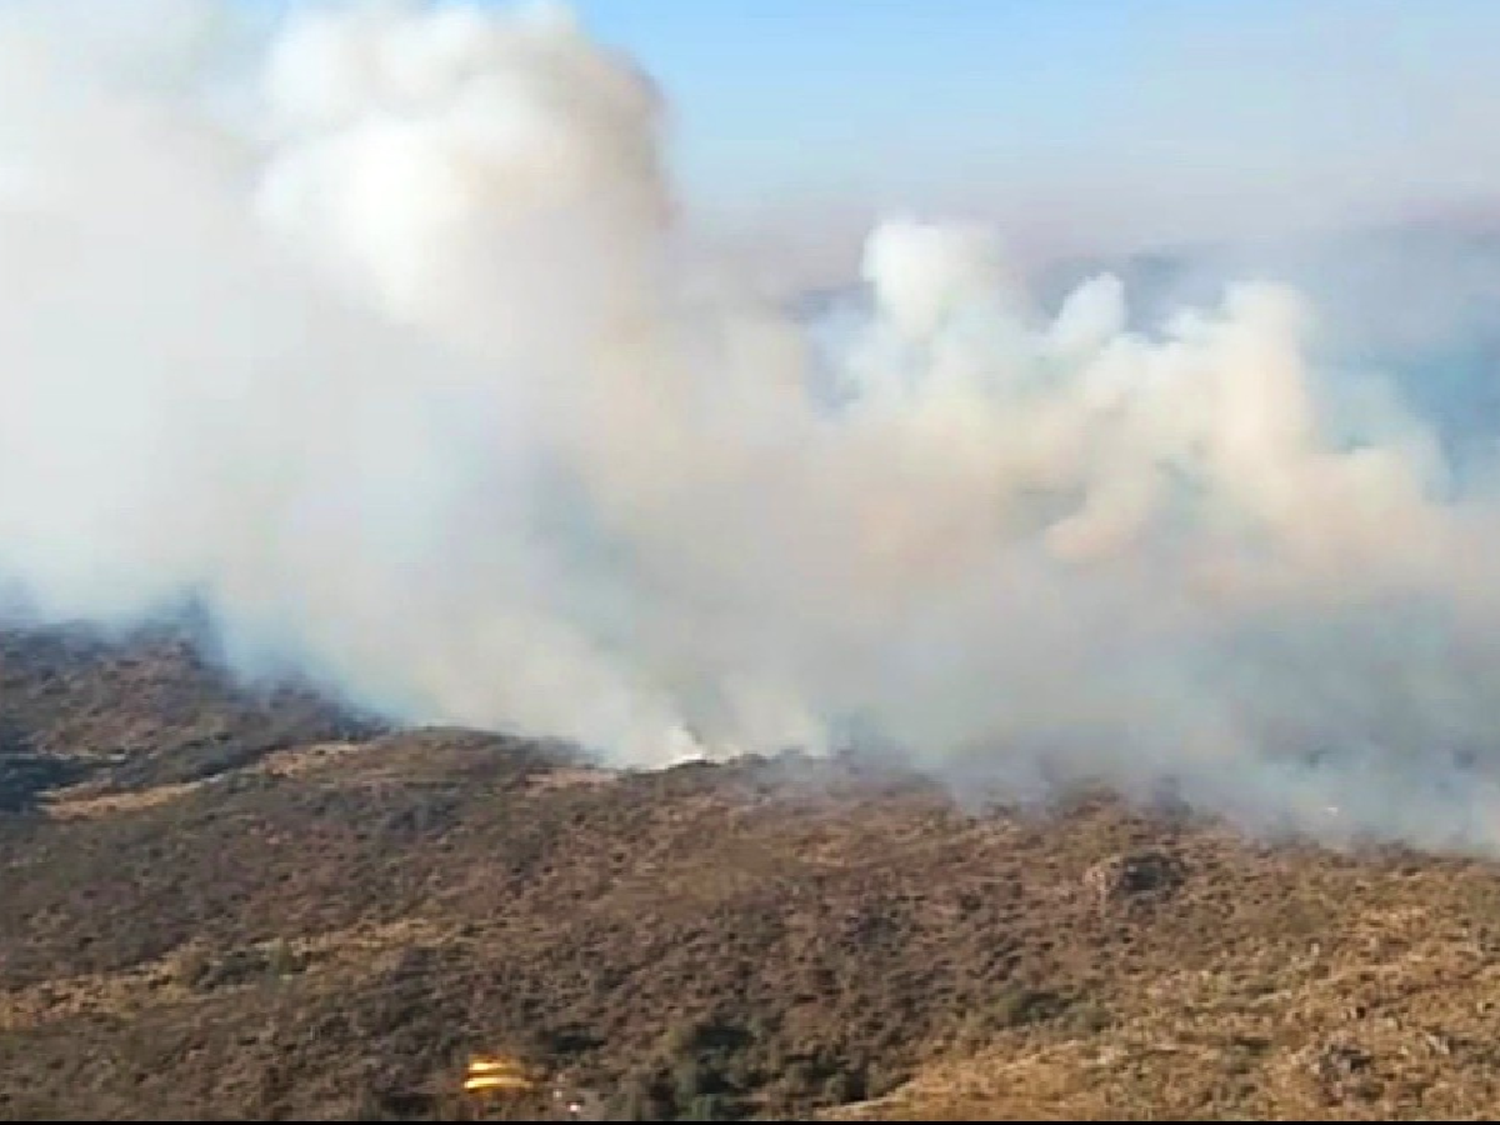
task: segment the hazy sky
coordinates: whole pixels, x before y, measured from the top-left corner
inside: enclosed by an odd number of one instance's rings
[[[715,0],[580,0],[572,5],[599,36],[635,55],[662,83],[674,108],[678,165],[699,204],[803,209],[813,203],[1026,212],[1038,221],[1255,228],[1375,209],[1489,199],[1500,180],[1500,78],[1491,53],[1500,36],[1500,3],[1485,0]]]
[[[895,211],[972,216],[999,222],[1042,251],[1104,249],[1182,239],[1280,233],[1339,222],[1465,207],[1500,216],[1500,72],[1491,59],[1500,35],[1500,0],[570,0],[591,33],[628,53],[658,80],[672,107],[672,152],[683,202],[768,245],[814,237],[849,249],[876,215]],[[241,0],[263,13],[319,0]]]

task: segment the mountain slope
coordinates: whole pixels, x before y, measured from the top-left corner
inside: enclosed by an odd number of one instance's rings
[[[1474,1116],[1494,1106],[1500,981],[1491,966],[1500,943],[1500,885],[1487,865],[1388,853],[1354,856],[1250,843],[1214,826],[1139,814],[1098,796],[1037,813],[959,809],[940,788],[854,761],[759,760],[638,775],[593,769],[562,748],[458,730],[375,732],[301,696],[240,696],[172,647],[98,651],[62,658],[38,636],[6,639],[5,712],[25,753],[86,763],[87,777],[42,785],[25,808],[0,816],[0,1117],[426,1117],[459,1112],[458,1071],[470,1051],[516,1051],[621,1116],[830,1114],[841,1116]],[[200,728],[252,749],[198,770]]]

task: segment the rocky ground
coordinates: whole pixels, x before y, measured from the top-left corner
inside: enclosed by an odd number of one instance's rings
[[[1390,852],[1350,855],[1247,841],[1218,826],[1150,814],[1093,795],[1046,812],[957,807],[940,788],[854,761],[759,760],[639,774],[596,770],[563,748],[459,730],[394,731],[351,718],[303,688],[236,689],[185,641],[164,633],[110,645],[77,634],[12,632],[0,638],[0,1117],[406,1119],[539,1114],[540,1104],[479,1107],[458,1092],[471,1053],[508,1051],[616,1119],[825,1116],[850,1119],[1076,1118],[1490,1118],[1500,1103],[1500,880],[1491,865]]]

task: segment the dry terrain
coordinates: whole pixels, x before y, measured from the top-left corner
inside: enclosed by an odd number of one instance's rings
[[[0,1118],[423,1118],[481,1113],[456,1094],[464,1060],[474,1051],[511,1051],[618,1119],[822,1115],[839,1119],[1088,1118],[1491,1118],[1500,1108],[1500,880],[1482,863],[1389,852],[1346,854],[1248,841],[1216,826],[1082,796],[1048,811],[958,807],[939,787],[855,761],[758,760],[653,773],[606,773],[555,747],[461,730],[394,731],[347,716],[306,689],[236,690],[183,640],[158,634],[109,645],[76,635],[13,632],[0,639]],[[483,1113],[539,1113],[518,1103]]]

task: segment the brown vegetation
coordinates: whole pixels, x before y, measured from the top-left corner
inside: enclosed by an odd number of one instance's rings
[[[1048,815],[960,810],[936,787],[848,762],[754,761],[645,774],[594,771],[559,748],[462,731],[376,732],[298,693],[237,694],[183,648],[161,641],[118,650],[15,635],[0,643],[0,759],[25,763],[0,832],[0,1117],[451,1118],[464,1061],[473,1051],[510,1050],[602,1097],[615,1117],[708,1119],[750,1115],[929,1118],[1490,1116],[1499,1102],[1500,880],[1479,863],[1258,846],[1214,827],[1140,816],[1107,799],[1079,800]]]

